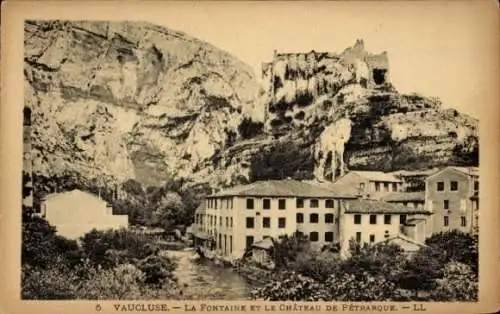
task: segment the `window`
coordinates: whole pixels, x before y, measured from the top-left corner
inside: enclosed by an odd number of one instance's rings
[[[333,232],[325,232],[325,242],[333,242]]]
[[[385,230],[384,234],[384,238],[388,238],[389,236],[389,231],[387,230]]]
[[[380,182],[375,182],[375,188],[376,192],[379,192],[380,190]]]
[[[246,220],[246,227],[249,229],[254,228],[254,218],[252,217],[247,217]]]
[[[246,200],[246,208],[249,209],[254,209],[254,199],[249,198],[247,199]]]
[[[393,183],[392,186],[392,191],[396,192],[397,190],[397,183]]]
[[[357,242],[361,242],[361,232],[356,232],[356,240]]]
[[[279,219],[278,217],[278,228],[285,228],[286,226],[286,219],[284,217],[280,217]]]
[[[405,223],[406,225],[406,220],[407,216],[404,214],[402,215],[400,215],[400,224],[404,225]]]
[[[354,224],[361,224],[361,215],[357,214],[355,215],[354,216]]]
[[[391,224],[391,215],[384,215],[384,224],[389,225]]]
[[[215,199],[215,209],[219,208],[218,207],[218,199]]]
[[[389,192],[389,183],[385,182],[384,185],[384,191]]]
[[[270,209],[270,199],[263,199],[263,209]]]
[[[296,215],[296,219],[297,223],[303,223],[304,221],[304,215],[301,213],[297,213]]]
[[[279,199],[278,202],[278,207],[281,211],[282,210],[286,209],[286,200],[284,199]]]
[[[450,190],[453,191],[457,191],[458,189],[458,182],[456,181],[451,181],[450,184]]]
[[[311,232],[309,237],[311,242],[317,242],[319,238],[318,232]]]
[[[377,222],[377,215],[370,215],[370,224],[376,224]]]
[[[325,214],[325,223],[326,223],[330,224],[334,222],[334,215],[332,214]]]
[[[230,226],[229,225],[229,218],[227,217],[225,218],[226,222],[226,227]]]
[[[231,216],[230,221],[230,227],[233,227],[233,219]]]
[[[325,208],[334,208],[334,200],[330,199],[326,199],[328,200],[325,200]]]
[[[263,217],[263,228],[270,228],[270,218],[268,217]]]
[[[296,207],[299,208],[303,208],[304,206],[304,199],[300,198],[297,198],[296,201]]]
[[[449,216],[444,216],[444,224],[445,228],[447,226],[449,226]]]
[[[223,224],[223,219],[222,218],[224,217],[220,217],[219,221],[219,225],[222,226]]]
[[[474,181],[474,191],[479,191],[479,181]]]
[[[232,253],[232,249],[233,245],[232,235],[230,235],[229,238],[230,239],[229,242],[230,247],[229,252]]]
[[[444,200],[443,203],[443,208],[445,209],[449,209],[449,200]]]
[[[222,249],[222,234],[219,234],[218,237],[218,241],[219,239],[218,244],[218,248],[221,249]]]
[[[371,234],[373,235],[370,235],[370,243],[374,243],[375,241],[375,235]]]
[[[311,199],[310,202],[310,207],[313,208],[317,208],[319,207],[319,203],[318,199]]]
[[[462,227],[466,227],[467,225],[467,221],[466,216],[461,216],[461,225]]]
[[[444,191],[444,182],[437,182],[437,191]]]
[[[246,248],[250,248],[254,241],[254,237],[252,236],[246,236]]]
[[[359,184],[359,189],[362,191],[364,191],[365,187],[365,182],[364,184],[363,182]]]
[[[310,215],[310,223],[318,223],[319,218],[318,215],[319,214],[313,213],[311,214]]]

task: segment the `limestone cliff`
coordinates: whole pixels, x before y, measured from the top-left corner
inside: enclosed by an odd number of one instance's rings
[[[468,154],[477,147],[477,121],[452,110],[442,110],[438,100],[414,95],[402,95],[390,84],[388,53],[376,55],[365,52],[362,40],[340,53],[320,53],[276,54],[272,62],[264,64],[262,87],[247,65],[225,52],[188,35],[146,23],[130,22],[27,21],[25,25],[24,88],[25,106],[31,110],[32,169],[37,175],[54,176],[73,171],[89,180],[105,176],[112,182],[124,182],[131,177],[146,185],[158,185],[170,178],[182,178],[187,185],[208,184],[215,188],[246,181],[251,177],[252,163],[255,158],[285,143],[300,147],[306,167],[294,164],[298,171],[308,172],[319,180],[332,180],[348,169],[397,170],[442,165],[457,162],[456,153]],[[246,117],[266,123],[263,130],[251,123],[241,128]]]
[[[251,68],[222,50],[184,34],[146,23],[130,22],[94,22],[26,21],[25,26],[25,53],[24,60],[25,88],[25,103],[32,111],[32,129],[33,165],[35,172],[51,176],[69,169],[92,176],[108,174],[120,182],[134,177],[145,184],[157,184],[169,177],[190,177],[218,150],[225,149],[243,116],[253,116],[258,87]]]

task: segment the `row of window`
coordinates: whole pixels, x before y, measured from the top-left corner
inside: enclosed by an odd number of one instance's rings
[[[381,182],[375,182],[375,190],[376,192],[380,192],[381,190]],[[384,182],[383,185],[385,193],[390,191],[389,184],[391,183],[387,182]],[[397,183],[392,183],[392,191],[395,192],[397,191]],[[364,189],[364,185],[362,182],[360,185],[360,188]]]
[[[449,183],[450,191],[458,191],[459,183],[456,181],[450,181]],[[444,191],[445,189],[445,183],[444,181],[440,181],[436,183],[436,187],[437,191]],[[474,191],[479,191],[479,181],[474,181]]]
[[[249,229],[253,229],[255,226],[255,218],[253,217],[247,217],[246,220],[246,228]],[[263,228],[271,228],[271,221],[270,217],[263,217]],[[278,228],[286,228],[286,218],[284,217],[279,217],[278,220]]]
[[[389,226],[392,222],[392,215],[384,215],[384,224]],[[354,217],[354,224],[361,224],[362,220],[362,215],[360,214],[355,214]],[[377,224],[377,215],[370,215],[369,218],[369,223],[373,225]],[[406,222],[407,215],[403,214],[399,216],[400,225],[401,224],[405,224]]]
[[[356,232],[356,242],[361,242],[362,238],[362,233],[360,232]],[[373,234],[372,233],[369,237],[369,241],[370,243],[374,243],[375,241],[375,235]],[[386,231],[385,237],[388,237],[388,232]]]
[[[461,227],[467,227],[467,220],[466,216],[461,216],[460,219],[460,223]],[[444,215],[443,224],[445,227],[449,226],[449,217],[448,215]]]
[[[233,207],[233,198],[223,198],[219,199],[215,198],[208,198],[207,201],[207,208],[211,208],[216,209],[218,208],[223,209],[232,209]]]
[[[255,209],[255,199],[251,198],[246,198],[246,209]],[[265,211],[271,209],[271,199],[262,199],[262,207]],[[283,210],[287,208],[287,199],[278,199],[278,209]],[[309,199],[309,208],[318,208],[320,200],[318,199]],[[324,202],[324,208],[334,208],[334,199],[325,199]],[[300,198],[296,198],[296,208],[304,208],[304,206],[306,199]]]
[[[309,233],[309,240],[312,242],[316,242],[320,241],[319,237],[319,233],[314,231]],[[324,235],[324,242],[333,242],[334,240],[334,233],[332,232],[325,232]],[[254,236],[246,236],[246,247],[249,248],[254,242]]]
[[[224,217],[220,217],[217,220],[217,216],[208,215],[207,217],[209,226],[217,226],[218,221],[219,222],[219,226],[223,226]],[[225,217],[225,226],[228,227],[233,227],[233,218],[231,217]],[[201,225],[203,225],[203,215],[196,215],[195,218],[195,223]]]

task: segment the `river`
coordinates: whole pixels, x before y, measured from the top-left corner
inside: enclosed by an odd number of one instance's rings
[[[229,267],[215,266],[211,261],[196,259],[197,255],[194,251],[165,251],[166,255],[175,259],[178,265],[173,274],[178,278],[178,282],[182,288],[182,296],[186,299],[211,300],[245,300],[250,298],[250,294],[252,287],[249,282],[236,272]]]

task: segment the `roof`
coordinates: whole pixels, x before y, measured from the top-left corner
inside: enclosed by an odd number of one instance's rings
[[[269,180],[265,181],[259,181],[246,185],[236,186],[219,192],[210,196],[271,196],[294,197],[309,197],[352,198],[356,198],[356,196],[341,188],[336,187],[333,183],[330,187],[322,186],[308,182],[292,180]]]
[[[399,204],[385,202],[373,200],[351,200],[347,202],[348,206],[344,213],[391,213],[397,214],[399,213],[404,214],[431,213],[425,210],[411,207],[404,206]]]
[[[273,246],[273,241],[269,238],[267,237],[262,240],[254,243],[253,242],[252,247],[254,247],[264,249],[266,249],[267,250],[272,248]]]
[[[428,178],[432,177],[441,173],[444,171],[448,170],[450,169],[463,174],[474,177],[478,177],[479,175],[479,168],[477,167],[464,167],[452,166],[448,166],[436,172],[430,176]]]
[[[422,243],[408,237],[400,233],[399,234],[391,236],[389,236],[389,237],[377,242],[378,243],[388,242],[392,241],[396,239],[400,239],[407,242],[414,244],[415,244],[422,247],[426,247],[426,245]]]
[[[349,171],[348,174],[353,173],[363,177],[369,180],[370,181],[374,181],[393,182],[401,182],[401,180],[396,177],[393,173],[387,173],[376,171]]]
[[[74,190],[57,193],[54,193],[46,195],[43,199],[44,200],[51,200],[56,198],[72,196],[84,195],[89,197],[94,198],[102,202],[106,202],[106,201],[91,193],[77,189],[72,189]]]
[[[428,176],[433,174],[440,170],[439,169],[433,168],[434,169],[420,170],[411,171],[405,170],[401,170],[393,172],[394,175],[399,176],[404,176],[402,177],[409,176],[407,177],[416,176]]]
[[[393,192],[383,196],[380,200],[382,201],[389,202],[394,202],[415,201],[425,201],[425,192],[423,191],[419,191],[417,192]]]
[[[479,168],[477,167],[459,167],[454,166],[450,167],[447,168],[450,168],[468,175],[474,176],[478,176],[479,174]]]

